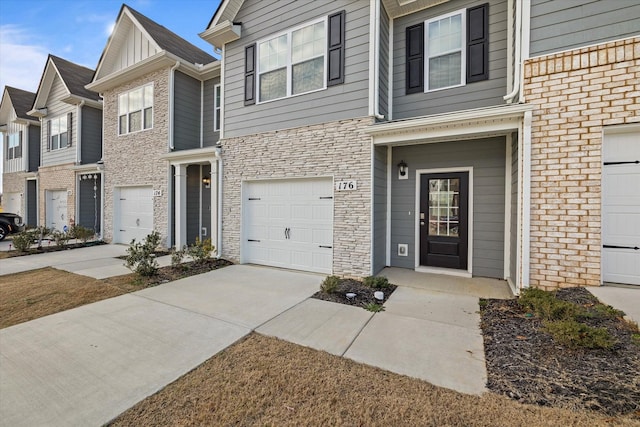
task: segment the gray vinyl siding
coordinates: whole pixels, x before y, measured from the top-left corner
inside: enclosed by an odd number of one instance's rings
[[[176,70],[174,81],[174,148],[176,151],[190,149],[200,148],[201,108],[201,82]]]
[[[36,227],[38,224],[37,195],[37,180],[26,180],[26,212],[24,220],[26,221],[26,225],[30,227]]]
[[[101,188],[102,184],[101,175],[97,173],[97,178],[95,182],[96,189],[94,190],[94,179],[80,180],[78,186],[78,206],[79,210],[76,223],[81,226],[94,230],[96,233],[100,233],[100,229],[101,207],[102,203],[101,196],[102,193]]]
[[[640,2],[633,0],[531,0],[531,7],[530,56],[536,56],[628,37],[640,34]]]
[[[224,125],[225,137],[233,137],[326,122],[368,116],[369,36],[369,1],[320,2],[311,0],[283,0],[276,2],[272,0],[245,1],[234,21],[242,23],[242,38],[225,46],[224,71],[225,79],[224,102],[225,112]],[[244,57],[245,47],[269,36],[342,10],[346,10],[346,25],[345,82],[319,91],[249,106],[244,106]]]
[[[377,273],[386,266],[386,251],[387,245],[386,241],[387,213],[387,147],[377,146],[374,150],[374,159],[373,194],[374,199],[373,202],[373,225],[374,229],[373,248],[373,274]]]
[[[392,179],[391,210],[391,266],[415,269],[416,187],[416,169],[427,169],[473,167],[473,263],[472,272],[473,276],[504,278],[504,250],[505,140],[504,136],[495,138],[397,147],[393,148],[392,166],[403,160],[409,165],[409,179],[400,181],[395,175]],[[398,256],[397,249],[399,243],[407,243],[409,248],[407,257]]]
[[[41,151],[40,145],[41,139],[41,126],[29,125],[28,130],[28,157],[29,155],[28,164],[28,172],[37,172],[40,165]]]
[[[215,93],[214,91],[215,85],[219,84],[220,80],[219,78],[204,81],[203,122],[203,146],[206,147],[215,145],[219,140],[220,136],[220,132],[214,130],[214,116],[215,112],[214,107],[214,99]]]
[[[71,163],[76,161],[77,128],[77,107],[60,101],[68,96],[68,94],[61,79],[56,74],[46,103],[47,109],[47,115],[42,121],[41,131],[42,131],[42,157],[41,166],[47,166],[62,164]],[[72,125],[71,146],[61,149],[48,151],[48,129],[47,122],[52,119],[68,114],[70,111],[72,114]]]
[[[385,9],[381,4],[380,21],[380,41],[379,64],[379,80],[378,84],[379,96],[379,114],[385,116],[388,120],[388,101],[389,79],[389,19]]]
[[[518,144],[517,133],[514,133],[512,138],[511,147],[512,151],[511,166],[511,207],[510,242],[510,276],[514,284],[517,277],[517,245],[518,225],[517,221],[518,217],[518,173]]]
[[[490,0],[489,7],[489,79],[468,84],[464,86],[423,93],[406,94],[405,70],[406,56],[406,28],[447,13],[453,12],[486,3],[486,0],[460,0],[447,2],[394,20],[393,56],[393,119],[402,119],[504,104],[503,97],[507,92],[507,0]]]
[[[81,164],[87,164],[95,163],[102,158],[102,110],[86,106],[82,107],[82,120],[81,133],[82,137],[81,142]]]
[[[211,237],[211,189],[208,189],[201,185],[202,196],[201,213],[201,227],[207,227],[206,235],[201,236],[202,240],[204,240]],[[211,176],[211,165],[202,165],[202,172],[203,176]],[[216,185],[215,178],[216,177],[212,177],[211,182],[211,186]],[[217,242],[211,242],[214,244]]]
[[[199,165],[189,165],[187,168],[187,183],[186,204],[187,244],[194,244],[196,237],[199,237],[200,219],[200,190],[202,186],[200,174],[201,169]]]

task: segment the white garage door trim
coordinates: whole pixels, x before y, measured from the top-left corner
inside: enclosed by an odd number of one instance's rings
[[[241,262],[330,274],[333,267],[333,209],[334,205],[333,178],[329,177],[250,181],[244,181],[242,185],[242,227]]]
[[[145,237],[153,231],[153,190],[152,186],[128,186],[126,187],[116,187],[114,191],[114,243],[120,243],[129,244],[134,237],[138,241],[142,241]]]
[[[64,227],[68,224],[68,194],[67,190],[46,190],[46,203],[45,207],[46,211],[46,227],[60,231],[64,231]]]
[[[640,285],[640,194],[638,190],[640,183],[640,127],[625,128],[615,132],[605,132],[603,142],[602,205],[602,281],[607,282]]]

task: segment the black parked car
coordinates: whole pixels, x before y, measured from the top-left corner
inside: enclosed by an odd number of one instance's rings
[[[24,230],[25,226],[22,219],[19,215],[11,213],[0,212],[0,241],[4,240],[7,235],[20,232]]]

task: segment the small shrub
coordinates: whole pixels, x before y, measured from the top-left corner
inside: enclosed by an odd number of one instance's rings
[[[519,305],[524,308],[531,311],[542,319],[550,321],[555,320],[561,320],[570,319],[583,312],[576,304],[556,299],[555,293],[535,288],[529,288],[522,292],[518,301]]]
[[[551,334],[556,341],[571,348],[608,349],[612,348],[616,341],[605,328],[594,328],[574,320],[558,320],[556,321],[548,321],[544,323],[545,330]]]
[[[374,312],[374,313],[384,311],[384,308],[382,304],[380,304],[371,302],[366,304],[365,303],[364,307],[367,311]]]
[[[210,258],[211,253],[214,249],[211,243],[211,239],[207,239],[203,241],[196,237],[195,243],[189,246],[187,250],[188,255],[191,256],[196,263],[203,263]]]
[[[633,344],[640,347],[640,334],[635,333],[631,335],[631,340]]]
[[[327,293],[334,293],[337,289],[340,282],[340,278],[337,276],[329,276],[325,278],[325,280],[321,283],[320,287],[321,291]]]
[[[155,258],[154,252],[160,241],[160,235],[155,231],[148,235],[147,235],[143,242],[138,242],[134,239],[132,240],[130,245],[127,249],[126,266],[133,271],[142,276],[152,276],[156,274],[159,266]]]
[[[50,233],[50,236],[55,243],[57,247],[62,247],[66,245],[70,239],[70,237],[69,233],[57,230],[54,230],[54,231]]]
[[[374,289],[387,289],[391,286],[387,278],[383,276],[368,276],[363,279],[363,284]]]
[[[625,314],[622,310],[615,309],[614,307],[600,303],[597,303],[592,309],[596,312],[589,317],[609,319],[623,318]]]
[[[26,230],[28,231],[23,231],[14,235],[13,238],[13,245],[16,250],[20,252],[24,252],[28,250],[34,242],[36,238],[36,230]]]
[[[185,248],[179,250],[173,249],[172,248],[171,255],[171,266],[175,268],[182,267],[182,263],[186,254]]]
[[[93,238],[95,234],[94,230],[78,225],[73,225],[70,230],[69,233],[71,237],[82,241],[84,243]]]
[[[50,235],[52,230],[48,228],[45,226],[39,226],[33,230],[37,240],[38,248],[42,248],[42,241],[47,237]]]

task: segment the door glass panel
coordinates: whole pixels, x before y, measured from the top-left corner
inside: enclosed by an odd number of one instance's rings
[[[446,178],[444,179],[429,179],[429,235],[434,236],[444,236],[459,237],[459,200],[460,178]]]

